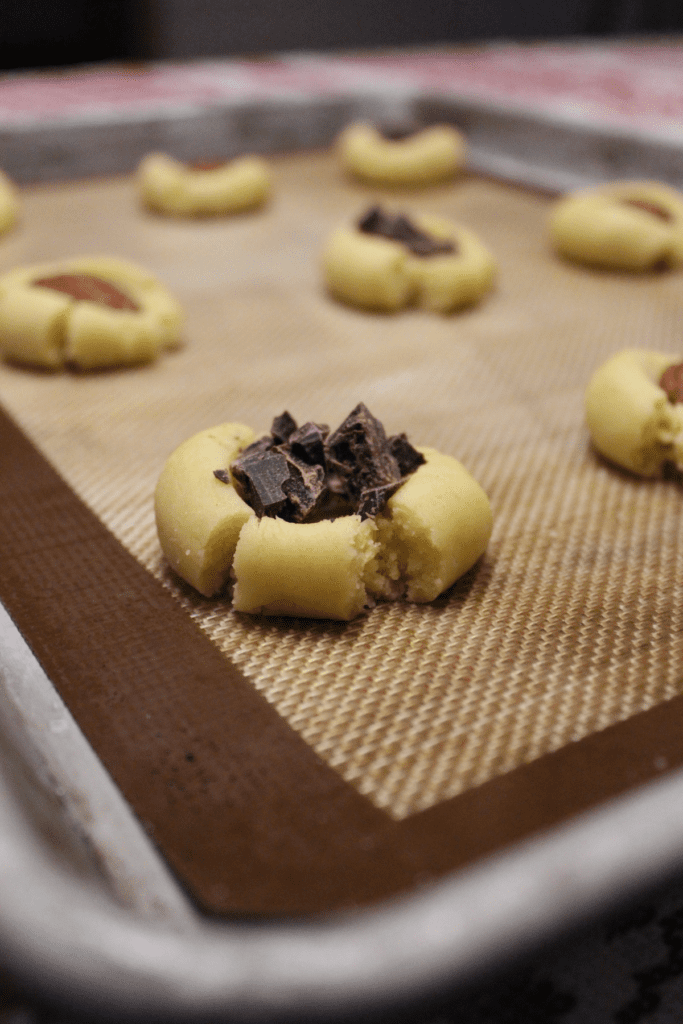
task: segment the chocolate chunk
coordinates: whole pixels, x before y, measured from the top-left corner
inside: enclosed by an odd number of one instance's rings
[[[381,208],[379,206],[370,208],[358,221],[358,229],[364,233],[381,234],[383,233],[382,229],[387,219],[383,215]]]
[[[357,513],[363,518],[377,515],[406,477],[425,461],[402,434],[387,439],[382,423],[373,417],[365,405],[360,403],[330,437],[327,425],[309,422],[298,428],[292,417],[286,412],[273,421],[271,436],[261,438],[246,448],[232,465],[232,479],[239,494],[254,510],[258,516],[276,516],[291,522],[300,523]],[[227,470],[219,469],[213,473],[220,480],[229,483],[231,478]]]
[[[455,243],[448,240],[440,240],[421,232],[415,230],[410,239],[405,241],[404,243],[414,255],[426,258],[438,255],[453,254],[457,251]]]
[[[282,486],[290,477],[288,461],[282,453],[276,450],[271,450],[240,457],[232,464],[231,468],[235,488],[242,498],[255,512],[259,518],[265,515],[273,517],[277,515],[284,505],[287,498]]]
[[[213,471],[213,475],[220,481],[226,484],[231,484],[231,479],[229,471],[225,469],[217,469]]]
[[[239,459],[243,459],[253,455],[257,455],[270,450],[275,446],[276,442],[271,436],[264,436],[244,448],[240,454]]]
[[[408,440],[405,433],[391,436],[388,441],[389,449],[391,453],[397,462],[402,476],[407,476],[413,473],[420,465],[424,464],[426,460],[422,454],[416,450]]]
[[[391,453],[383,426],[380,421],[374,418],[364,404],[360,403],[327,441],[328,463],[329,470],[341,479],[346,496],[356,502],[364,490],[395,482],[401,479],[401,473],[396,460]]]
[[[382,137],[388,141],[404,141],[414,135],[417,130],[413,127],[408,127],[404,125],[395,124],[382,127],[381,132]]]
[[[666,209],[656,204],[644,200],[634,199],[626,199],[622,201],[624,205],[631,206],[642,210],[666,222],[670,222],[673,218],[671,213]]]
[[[277,444],[281,444],[287,441],[292,433],[297,429],[297,424],[293,417],[285,410],[280,416],[274,418],[271,427],[271,433]]]
[[[357,514],[363,519],[374,517],[382,511],[387,501],[398,488],[401,484],[401,480],[395,482],[377,487],[364,490],[361,494],[356,509]]]
[[[308,521],[319,521],[325,519],[333,520],[345,516],[351,515],[356,513],[356,507],[349,502],[345,497],[334,492],[329,487],[329,482],[326,480],[326,485],[320,500],[316,506]]]
[[[93,275],[83,274],[61,274],[32,281],[34,285],[63,293],[77,300],[87,300],[113,309],[120,310],[139,311],[139,306],[123,292],[111,283]]]
[[[307,463],[325,466],[325,447],[324,442],[329,432],[327,425],[320,425],[312,422],[308,422],[290,434],[288,440],[293,455]]]
[[[679,363],[668,367],[663,374],[659,381],[659,386],[666,392],[668,400],[673,404],[679,403],[683,403],[683,363]]]
[[[279,512],[280,517],[292,522],[303,522],[313,514],[316,508],[322,500],[325,492],[325,471],[322,464],[309,464],[283,452],[287,461],[289,477],[283,484],[283,490],[288,500]]]
[[[358,228],[362,232],[387,238],[401,243],[415,255],[425,257],[448,253],[454,253],[458,250],[452,241],[437,239],[413,225],[405,215],[390,215],[377,206],[370,209],[361,219],[358,223]]]

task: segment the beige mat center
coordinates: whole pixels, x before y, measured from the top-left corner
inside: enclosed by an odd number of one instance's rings
[[[367,315],[332,303],[321,286],[317,259],[326,235],[339,219],[361,213],[381,194],[342,181],[330,156],[311,153],[277,160],[275,200],[264,213],[221,221],[177,222],[149,216],[137,207],[132,180],[87,182],[26,190],[22,227],[1,243],[0,267],[100,251],[132,259],[157,272],[182,300],[188,315],[185,347],[152,366],[112,373],[49,375],[0,366],[0,399],[78,493],[136,556],[172,589],[210,635],[315,751],[377,805],[400,819],[683,691],[683,491],[676,481],[639,482],[601,463],[591,452],[583,423],[582,392],[594,366],[621,347],[634,345],[680,352],[681,272],[635,278],[563,265],[548,252],[544,236],[547,199],[473,178],[427,193],[393,197],[402,209],[443,213],[475,229],[498,257],[498,290],[478,307],[447,319],[414,310],[392,316]],[[264,430],[285,407],[301,422],[311,419],[337,425],[360,399],[393,431],[460,457],[489,493],[496,521],[488,552],[478,567],[433,606],[383,605],[351,624],[251,619],[192,594],[165,570],[156,539],[151,508],[154,484],[167,454],[190,433],[225,420],[238,420]]]

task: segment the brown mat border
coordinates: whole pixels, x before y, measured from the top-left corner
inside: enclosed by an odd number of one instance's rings
[[[141,566],[75,494],[5,412],[0,411],[0,598],[101,760],[183,886],[205,912],[224,915],[307,915],[360,906],[406,891],[558,823],[661,774],[661,766],[683,766],[683,697],[678,697],[402,821],[393,821],[327,766],[203,634],[170,593]]]

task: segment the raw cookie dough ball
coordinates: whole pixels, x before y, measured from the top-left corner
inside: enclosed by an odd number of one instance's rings
[[[4,233],[12,228],[15,224],[18,218],[19,212],[19,200],[15,187],[9,178],[0,170],[0,234]]]
[[[662,264],[673,267],[683,264],[683,194],[665,185],[654,182],[617,182],[609,185],[569,195],[558,202],[551,212],[549,226],[551,241],[557,252],[569,259],[591,265],[619,270],[644,271]]]
[[[172,453],[161,474],[154,497],[157,527],[162,549],[173,569],[205,596],[216,596],[229,580],[231,565],[235,583],[232,603],[236,610],[253,614],[300,616],[350,620],[379,600],[432,601],[475,564],[487,546],[492,527],[491,507],[481,487],[458,461],[429,448],[413,449],[403,434],[391,439],[363,406],[358,406],[329,440],[327,455],[314,455],[326,430],[313,424],[291,430],[287,440],[275,434],[252,444],[253,432],[240,424],[225,424],[197,434]],[[291,521],[292,501],[280,488],[292,484],[294,504],[306,502],[306,489],[323,497],[323,473],[316,478],[314,459],[320,458],[337,489],[346,469],[336,456],[352,464],[361,450],[363,454],[345,485],[357,498],[349,515],[336,509],[333,518],[324,518],[325,503],[309,521]],[[260,516],[239,494],[252,486],[269,506]],[[390,482],[376,486],[376,473],[387,473],[388,460],[399,468]],[[371,434],[372,459],[366,464],[366,440]],[[303,488],[299,469],[310,478]],[[300,468],[290,477],[291,462]]]
[[[629,349],[618,353],[597,369],[588,386],[585,399],[588,426],[595,448],[609,460],[638,475],[653,476],[659,472],[664,462],[672,461],[683,465],[683,375],[680,368],[681,357],[645,350]]]
[[[492,288],[496,269],[492,255],[473,232],[448,220],[431,216],[421,216],[412,223],[402,215],[387,214],[375,207],[355,225],[343,225],[333,232],[323,252],[322,262],[325,281],[332,295],[345,302],[363,309],[393,312],[413,303],[427,310],[445,314],[477,302]]]
[[[67,364],[86,369],[133,364],[152,360],[179,341],[183,318],[181,306],[162,284],[147,271],[129,262],[110,257],[84,257],[55,263],[16,268],[0,278],[0,354],[11,361],[57,370]]]
[[[137,183],[142,200],[151,209],[161,213],[178,216],[214,216],[238,213],[261,206],[269,197],[271,186],[270,168],[264,159],[254,156],[245,156],[228,162],[207,166],[194,166],[185,164],[165,154],[155,153],[147,156],[140,164],[137,174]]]
[[[342,167],[352,175],[370,183],[392,186],[419,186],[433,184],[452,177],[462,168],[466,157],[466,144],[462,135],[449,125],[439,125],[427,128],[405,138],[394,139],[386,137],[370,124],[361,123],[349,126],[340,135],[337,141],[337,150]]]

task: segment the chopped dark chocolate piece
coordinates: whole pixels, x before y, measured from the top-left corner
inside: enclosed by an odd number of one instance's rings
[[[399,487],[402,481],[399,480],[392,483],[383,485],[378,487],[365,489],[361,494],[358,503],[357,510],[357,514],[363,519],[374,517],[381,512],[387,501]]]
[[[259,516],[277,516],[291,522],[302,523],[357,513],[363,518],[376,516],[406,477],[425,461],[402,434],[387,439],[382,423],[373,417],[365,405],[361,402],[330,437],[327,425],[309,422],[299,428],[287,412],[273,421],[272,436],[262,438],[248,446],[232,464],[232,480],[239,494]],[[231,474],[220,468],[213,473],[220,480],[230,483]]]
[[[666,392],[668,400],[673,404],[679,403],[683,403],[683,362],[667,367],[659,381],[659,386]]]
[[[388,439],[389,450],[397,462],[402,476],[406,476],[412,474],[420,465],[424,464],[426,460],[422,454],[416,450],[408,440],[405,432],[398,435],[394,435]]]
[[[225,469],[217,469],[213,471],[214,476],[220,481],[226,484],[231,484],[231,479],[229,471]]]
[[[401,243],[415,255],[425,257],[448,253],[455,253],[457,250],[454,241],[438,239],[419,229],[403,215],[390,215],[377,206],[372,208],[362,217],[358,223],[359,230],[365,233],[377,235]]]
[[[319,502],[309,517],[308,521],[319,521],[325,519],[333,520],[340,517],[351,515],[356,513],[356,507],[349,502],[345,497],[330,490],[328,481]]]
[[[395,229],[395,219],[384,212],[380,206],[374,206],[359,220],[358,225],[359,230],[365,233],[378,235],[390,238],[394,238],[393,233]]]
[[[399,481],[402,475],[396,460],[390,452],[385,432],[381,422],[373,417],[365,405],[360,403],[333,434],[327,439],[328,465],[330,472],[337,474],[343,483],[345,492],[351,500],[357,500],[363,490]]]
[[[381,130],[382,137],[388,141],[404,141],[416,133],[415,127],[409,127],[405,125],[394,124],[384,126]]]
[[[449,240],[440,240],[426,234],[415,232],[404,244],[409,248],[413,255],[426,258],[438,255],[453,254],[456,252],[456,246],[454,242]]]
[[[322,499],[325,491],[325,471],[323,465],[317,464],[310,464],[298,459],[287,453],[283,453],[287,461],[289,477],[283,484],[283,490],[287,497],[287,501],[278,514],[282,518],[292,522],[303,522],[312,514]]]
[[[329,432],[327,425],[320,425],[312,422],[308,422],[290,434],[288,440],[292,453],[298,458],[310,464],[325,465],[325,451],[324,442]]]
[[[297,429],[297,424],[293,417],[285,410],[280,416],[274,418],[271,427],[271,433],[277,444],[281,444],[287,441],[292,433]]]
[[[250,505],[260,519],[264,515],[275,517],[285,504],[287,497],[282,486],[290,477],[288,462],[285,456],[275,449],[238,458],[231,467],[235,488],[246,503]]]
[[[238,459],[243,459],[255,455],[263,453],[272,449],[276,443],[274,439],[270,436],[264,436],[253,442],[242,450]]]

